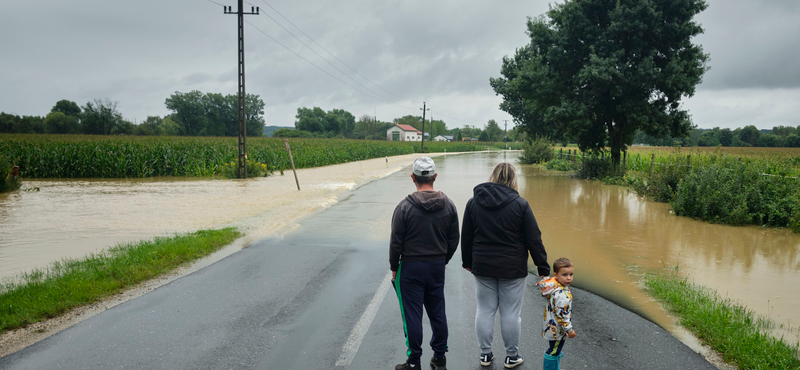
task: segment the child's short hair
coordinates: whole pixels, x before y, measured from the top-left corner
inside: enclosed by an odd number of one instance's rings
[[[568,259],[563,257],[558,259],[553,263],[553,269],[554,273],[558,273],[560,269],[569,267],[573,267],[573,266],[572,262]]]

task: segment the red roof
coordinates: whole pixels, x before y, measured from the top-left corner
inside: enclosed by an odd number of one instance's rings
[[[421,134],[422,133],[412,126],[403,124],[396,124],[396,126],[397,126],[405,131],[415,131],[419,134]]]

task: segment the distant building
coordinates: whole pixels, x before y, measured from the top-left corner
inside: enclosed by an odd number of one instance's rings
[[[422,133],[412,126],[408,125],[397,124],[387,130],[387,141],[422,141]]]
[[[452,142],[453,140],[453,135],[438,135],[432,140],[437,141],[443,141]]]

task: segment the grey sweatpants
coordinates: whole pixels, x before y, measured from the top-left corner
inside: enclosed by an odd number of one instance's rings
[[[508,279],[475,276],[476,282],[477,309],[475,321],[475,325],[478,343],[482,354],[492,353],[492,345],[494,329],[495,314],[499,308],[500,314],[501,332],[505,346],[506,356],[516,356],[518,353],[521,324],[520,314],[523,302],[526,278]]]

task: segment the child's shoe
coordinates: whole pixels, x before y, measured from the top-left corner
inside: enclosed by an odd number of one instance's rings
[[[543,366],[543,370],[559,370],[559,364],[560,356],[554,356],[547,354],[544,355]]]

